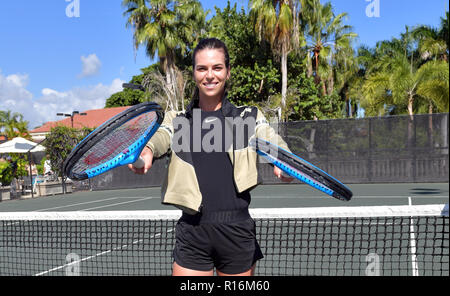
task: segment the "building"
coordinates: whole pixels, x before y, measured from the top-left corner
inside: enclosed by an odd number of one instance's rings
[[[86,115],[75,114],[73,117],[74,118],[68,117],[58,121],[53,121],[47,122],[40,127],[34,129],[28,132],[31,136],[33,141],[40,142],[45,139],[46,135],[50,132],[51,129],[57,126],[63,126],[72,127],[72,123],[74,128],[81,128],[85,127],[90,128],[95,128],[99,126],[106,121],[112,117],[125,110],[131,106],[126,106],[124,107],[115,107],[111,108],[97,109],[85,111]]]

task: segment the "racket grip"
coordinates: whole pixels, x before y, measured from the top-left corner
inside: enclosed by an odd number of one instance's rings
[[[140,156],[133,164],[134,167],[139,169],[144,167],[145,163],[143,159]]]

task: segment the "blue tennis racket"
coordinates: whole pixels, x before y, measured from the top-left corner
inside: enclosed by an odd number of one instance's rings
[[[339,181],[314,165],[299,157],[267,141],[257,138],[252,138],[249,143],[250,146],[255,149],[257,153],[289,175],[337,199],[345,201],[349,201],[353,195],[350,189]]]
[[[133,106],[110,119],[97,128],[86,137],[74,148],[65,161],[64,166],[64,172],[70,179],[77,180],[82,180],[94,177],[117,167],[132,163],[139,168],[144,166],[143,160],[139,158],[140,154],[147,143],[159,127],[163,120],[164,116],[162,109],[158,104],[151,102],[147,102]]]

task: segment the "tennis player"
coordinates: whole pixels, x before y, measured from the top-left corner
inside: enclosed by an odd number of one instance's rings
[[[249,214],[250,192],[258,183],[257,158],[256,152],[248,146],[248,139],[255,136],[276,143],[283,148],[288,150],[286,143],[271,128],[261,112],[255,107],[236,107],[227,99],[226,83],[230,76],[230,64],[227,46],[217,38],[201,39],[193,54],[193,75],[197,87],[194,97],[185,112],[168,111],[161,126],[145,147],[141,155],[145,162],[145,167],[138,169],[129,164],[131,170],[139,174],[145,174],[151,167],[153,159],[170,152],[170,159],[167,175],[162,186],[162,203],[174,205],[184,211],[176,227],[176,241],[174,251],[173,275],[185,276],[198,275],[212,276],[215,268],[218,275],[253,275],[256,263],[263,255],[256,239],[255,224]],[[292,178],[282,176],[280,168],[274,167],[274,174],[283,181],[290,182]],[[237,134],[245,135],[243,141],[239,141]],[[226,136],[232,134],[232,141]]]

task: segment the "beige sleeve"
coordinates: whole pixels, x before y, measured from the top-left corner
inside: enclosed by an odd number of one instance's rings
[[[258,111],[256,120],[255,137],[263,139],[288,151],[291,152],[287,144],[280,135],[277,134],[275,130],[271,127],[263,114],[259,109]]]
[[[171,146],[171,143],[174,132],[172,121],[176,116],[176,111],[170,111],[165,113],[164,119],[161,125],[146,145],[148,147],[152,150],[154,157],[157,158],[162,156],[168,152]]]

